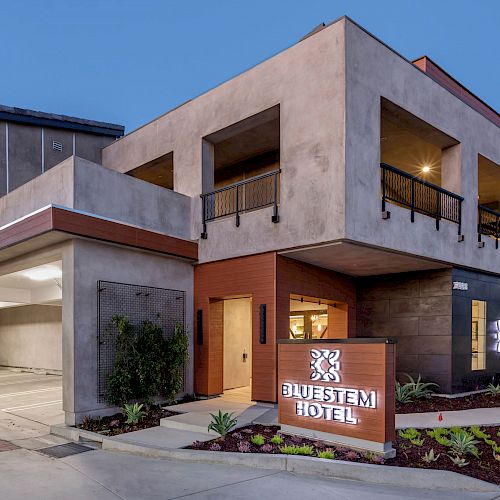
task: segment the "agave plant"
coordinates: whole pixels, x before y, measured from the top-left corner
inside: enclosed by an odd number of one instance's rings
[[[212,430],[216,432],[223,438],[235,427],[237,423],[237,419],[233,418],[233,413],[222,412],[220,409],[217,414],[211,414],[212,420],[208,426],[208,431]]]
[[[421,381],[421,376],[419,375],[416,382],[409,374],[407,376],[412,387],[413,396],[418,399],[429,397],[435,390],[439,388],[438,384],[430,382],[425,383]]]
[[[454,454],[458,456],[463,456],[469,454],[478,457],[479,453],[476,445],[480,442],[475,439],[473,435],[469,434],[466,430],[460,429],[461,430],[452,433],[449,438],[449,446]]]
[[[126,423],[127,424],[135,425],[146,416],[146,412],[142,410],[143,404],[134,403],[133,405],[129,404],[125,404],[123,408],[123,412],[127,418]]]
[[[491,383],[487,386],[487,391],[485,392],[489,395],[493,396],[500,395],[500,384],[495,385],[492,383]]]
[[[464,458],[456,456],[452,456],[446,455],[450,458],[454,465],[456,465],[459,467],[464,467],[468,465],[469,464]]]
[[[436,462],[440,456],[440,454],[435,455],[434,449],[429,450],[431,451],[425,453],[423,457],[422,455],[422,460],[427,463],[429,463]]]

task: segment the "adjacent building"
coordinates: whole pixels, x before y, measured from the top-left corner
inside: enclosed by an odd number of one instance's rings
[[[120,126],[91,123],[88,132],[99,152],[96,157],[80,146],[76,131],[63,162],[53,161],[53,141],[63,143],[44,128],[33,156],[42,159],[35,169],[9,160],[8,179],[0,203],[0,305],[0,346],[10,327],[3,326],[2,315],[38,304],[32,281],[15,288],[12,280],[20,274],[27,279],[38,268],[60,280],[64,406],[69,423],[89,413],[106,411],[102,387],[112,351],[107,324],[112,313],[166,312],[162,321],[183,320],[192,336],[190,366],[186,367],[185,391],[212,397],[234,387],[248,387],[254,400],[276,402],[277,339],[368,337],[397,338],[397,369],[401,378],[406,373],[439,383],[443,393],[460,392],[482,386],[500,375],[500,252],[498,248],[500,212],[500,115],[427,57],[410,62],[347,17],[319,27],[292,47],[119,139]],[[10,180],[24,170],[31,171],[10,190]],[[11,123],[2,139],[11,145]],[[17,365],[22,364],[22,350],[17,349]],[[12,290],[26,290],[18,297]]]

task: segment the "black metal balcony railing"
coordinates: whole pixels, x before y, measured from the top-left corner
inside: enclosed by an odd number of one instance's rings
[[[434,218],[436,222],[436,228],[438,231],[441,218],[458,224],[458,234],[461,235],[462,213],[462,203],[464,198],[440,187],[411,175],[388,164],[381,163],[382,183],[382,211],[386,213],[386,201],[409,208],[411,212],[411,222],[415,221],[415,212]]]
[[[481,235],[490,236],[495,238],[495,245],[498,250],[499,245],[500,231],[499,233],[500,225],[500,213],[481,205],[478,205],[478,242],[481,243]]]
[[[206,223],[216,219],[232,215],[235,215],[237,228],[240,224],[240,214],[246,212],[270,206],[274,207],[272,218],[272,222],[279,222],[278,208],[279,198],[279,178],[281,170],[276,170],[271,172],[215,190],[201,195],[202,201],[202,215],[203,231],[200,236],[205,240],[207,237],[207,232]]]

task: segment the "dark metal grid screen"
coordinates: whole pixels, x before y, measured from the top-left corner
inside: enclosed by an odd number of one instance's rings
[[[134,326],[139,326],[143,322],[149,320],[161,326],[167,338],[172,335],[176,324],[180,323],[185,325],[185,292],[181,291],[144,286],[103,281],[98,281],[97,285],[98,305],[97,359],[98,379],[98,402],[105,402],[105,396],[108,379],[112,371],[116,352],[116,338],[118,331],[112,320],[114,316],[126,316]]]

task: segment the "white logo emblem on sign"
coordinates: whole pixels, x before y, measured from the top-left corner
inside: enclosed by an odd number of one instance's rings
[[[331,381],[340,382],[340,378],[338,372],[341,363],[338,360],[340,356],[340,350],[316,349],[311,349],[310,351],[311,359],[310,366],[312,370],[310,377],[311,380],[315,381],[320,380],[326,382]],[[325,365],[329,365],[327,369],[325,369]]]

